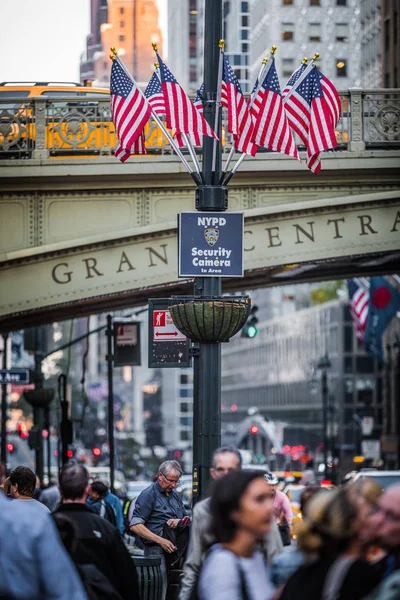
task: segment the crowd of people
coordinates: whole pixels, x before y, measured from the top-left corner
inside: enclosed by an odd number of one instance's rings
[[[224,447],[215,451],[210,472],[212,483],[209,497],[197,503],[190,518],[176,489],[183,471],[179,462],[170,460],[161,464],[154,482],[138,496],[127,526],[120,500],[100,481],[89,482],[88,471],[81,465],[70,464],[63,468],[58,483],[52,480],[47,489],[39,492],[37,478],[29,468],[21,466],[13,470],[4,482],[0,494],[0,598],[12,600],[67,599],[111,600],[140,599],[139,577],[124,539],[128,533],[141,539],[145,558],[158,558],[162,584],[153,595],[154,600],[400,600],[400,484],[383,491],[373,479],[363,478],[340,488],[329,489],[313,484],[307,485],[302,494],[300,506],[301,517],[296,524],[296,542],[291,544],[291,508],[286,497],[277,490],[278,480],[271,474],[242,469],[240,453],[234,448]]]

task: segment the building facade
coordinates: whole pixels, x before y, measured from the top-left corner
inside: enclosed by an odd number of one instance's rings
[[[88,37],[86,51],[81,61],[80,73],[81,81],[91,80],[95,86],[109,86],[111,63],[109,56],[111,47],[115,47],[130,72],[142,88],[147,84],[154,70],[155,55],[152,46],[153,42],[157,43],[162,54],[162,36],[158,21],[158,10],[156,0],[101,0],[91,0],[91,32]]]
[[[381,41],[382,28],[381,25],[381,0],[369,0],[361,3],[360,7],[361,13],[361,83],[363,88],[375,88],[380,87],[382,78],[382,64]]]
[[[399,73],[400,65],[399,35],[400,27],[400,0],[382,0],[382,66],[383,75],[382,82],[383,87],[388,88],[398,88],[400,83]]]
[[[375,361],[366,354],[363,346],[356,337],[347,303],[340,301],[333,301],[318,306],[298,311],[260,324],[258,335],[252,339],[241,338],[239,334],[222,350],[222,416],[223,430],[233,433],[252,412],[258,411],[263,417],[275,422],[285,423],[283,444],[308,446],[311,452],[317,452],[323,441],[323,408],[325,403],[328,421],[329,447],[332,455],[340,459],[342,470],[351,470],[353,457],[361,452],[363,439],[360,424],[363,417],[373,417],[374,426],[369,439],[379,440],[382,433],[382,376]],[[319,362],[325,356],[329,356],[330,366],[327,370],[328,384],[328,396],[324,400],[321,385],[321,369],[317,369]]]

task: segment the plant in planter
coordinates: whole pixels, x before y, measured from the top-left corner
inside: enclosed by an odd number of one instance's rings
[[[209,343],[226,342],[242,328],[246,321],[251,309],[251,301],[248,296],[200,297],[191,297],[173,297],[170,302],[169,311],[176,327],[190,339],[194,342]]]

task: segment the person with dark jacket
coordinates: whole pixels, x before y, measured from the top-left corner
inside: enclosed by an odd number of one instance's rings
[[[88,473],[82,465],[69,465],[64,468],[61,474],[59,483],[62,496],[62,502],[54,514],[63,514],[73,521],[76,527],[78,537],[75,560],[78,565],[93,564],[106,576],[124,600],[133,600],[139,597],[138,579],[135,567],[127,549],[124,544],[118,530],[105,520],[96,514],[85,504],[90,489]]]

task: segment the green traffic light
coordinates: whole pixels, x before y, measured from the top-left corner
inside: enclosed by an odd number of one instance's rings
[[[254,325],[250,325],[247,330],[247,335],[249,338],[253,338],[257,335],[258,331],[258,330]]]

